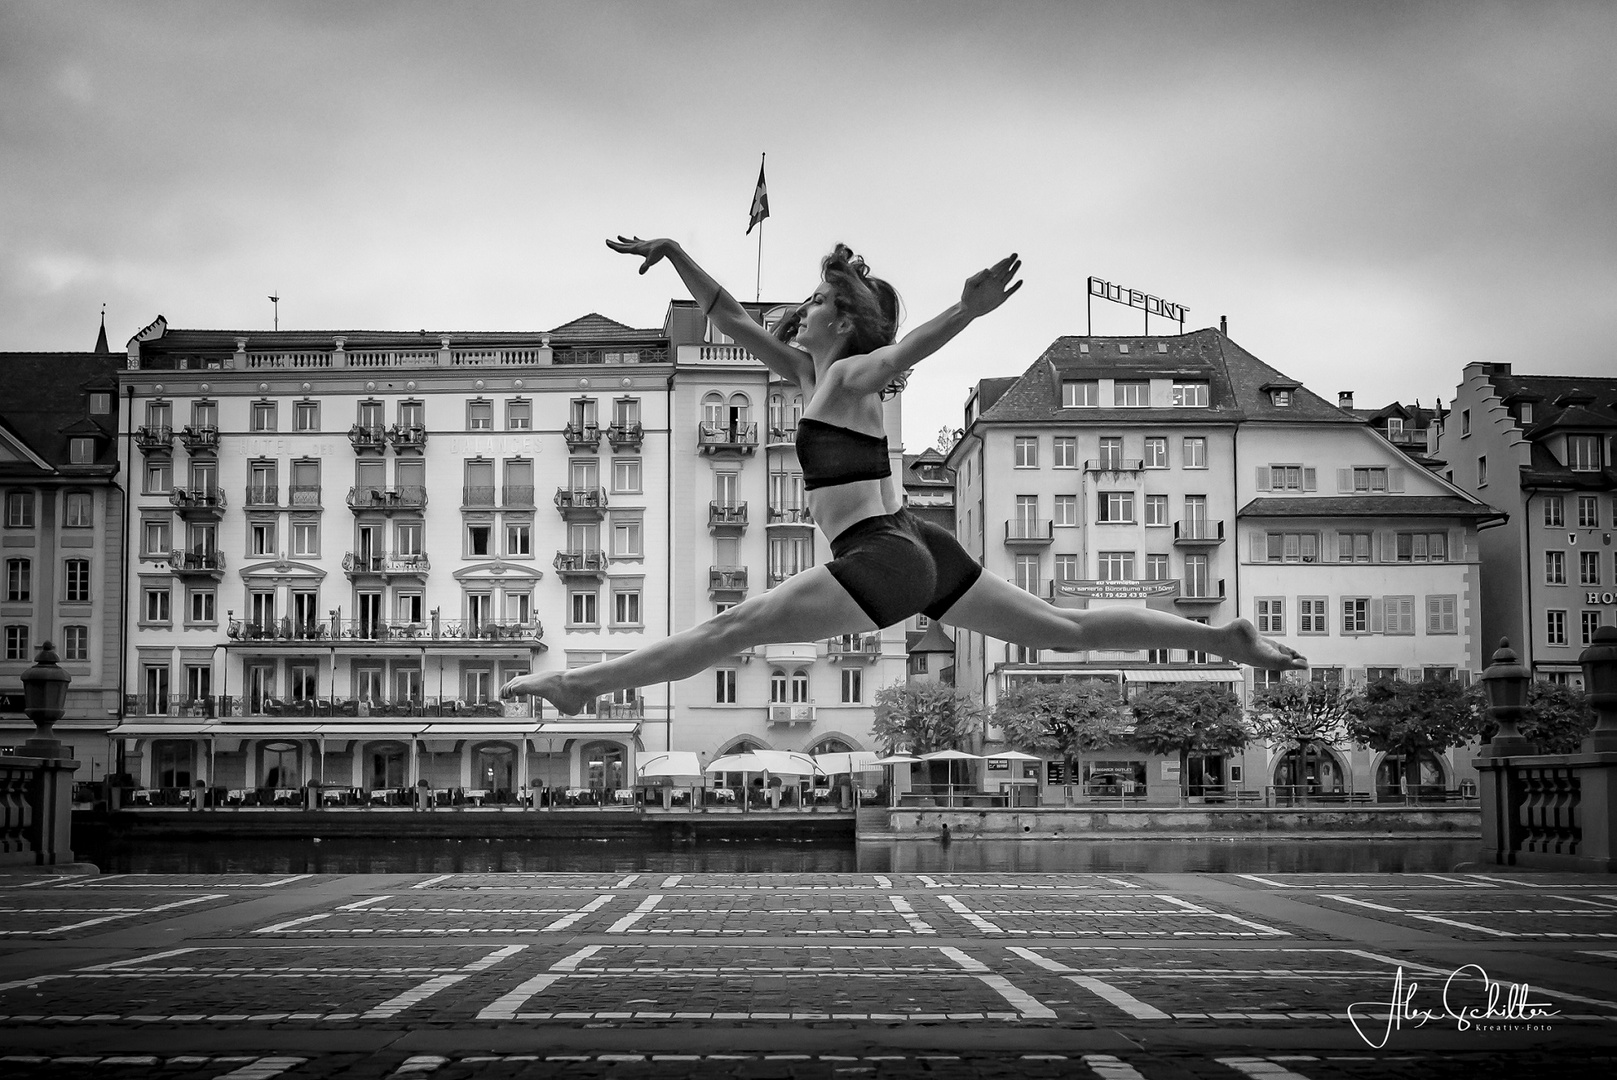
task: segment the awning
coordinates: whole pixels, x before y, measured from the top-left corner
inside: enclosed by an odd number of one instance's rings
[[[583,721],[574,723],[564,722],[542,723],[537,731],[528,728],[528,734],[539,737],[554,736],[615,735],[631,735],[638,731],[639,721],[613,722],[594,722]]]
[[[1132,683],[1209,682],[1240,683],[1244,681],[1244,677],[1240,669],[1179,669],[1173,670],[1139,671],[1126,671],[1122,673],[1125,682]]]

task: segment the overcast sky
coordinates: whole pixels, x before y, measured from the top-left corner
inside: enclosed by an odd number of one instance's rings
[[[1531,373],[1617,373],[1617,5],[1608,2],[1062,3],[151,3],[0,0],[0,351],[89,349],[103,301],[114,349],[161,312],[176,328],[269,329],[277,290],[283,329],[543,330],[593,311],[635,326],[659,326],[678,277],[607,251],[601,239],[621,232],[673,236],[740,297],[753,296],[758,243],[744,231],[761,152],[767,152],[771,210],[761,250],[764,298],[797,299],[813,288],[820,254],[845,240],[900,289],[912,327],[953,301],[966,275],[1014,249],[1025,259],[1023,291],[923,365],[905,396],[905,446],[916,452],[957,419],[975,379],[1021,373],[1056,336],[1086,332],[1085,278],[1098,276],[1189,306],[1188,330],[1228,320],[1233,339],[1326,397],[1351,388],[1361,406],[1451,396],[1466,361],[1508,361]],[[1096,334],[1141,333],[1141,313],[1096,302]]]

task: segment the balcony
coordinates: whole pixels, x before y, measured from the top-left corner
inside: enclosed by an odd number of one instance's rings
[[[422,426],[403,426],[395,424],[387,429],[386,436],[396,452],[423,451],[428,438],[428,431]]]
[[[289,505],[294,508],[321,508],[321,487],[317,485],[292,485],[288,487]]]
[[[788,642],[767,644],[760,647],[763,660],[767,663],[775,665],[811,664],[819,658],[818,647],[814,642]]]
[[[745,502],[733,505],[712,501],[709,505],[708,525],[710,534],[717,536],[740,536],[745,532],[748,522],[748,508]]]
[[[727,566],[710,566],[709,587],[710,598],[716,601],[738,601],[744,598],[748,587],[749,576],[747,567]]]
[[[601,432],[598,425],[569,423],[564,427],[563,434],[570,453],[579,452],[598,453]]]
[[[180,433],[181,443],[189,454],[194,455],[207,454],[216,456],[219,445],[219,432],[216,426],[186,426]]]
[[[245,489],[244,507],[251,508],[274,508],[278,506],[278,486],[274,484],[250,484]]]
[[[1173,542],[1178,546],[1218,545],[1224,542],[1225,538],[1223,520],[1211,521],[1199,519],[1176,521],[1173,528]]]
[[[772,506],[768,509],[766,527],[786,526],[799,527],[811,527],[815,524],[812,515],[806,507],[776,507]]]
[[[428,500],[425,487],[417,484],[394,488],[356,487],[350,488],[347,497],[347,505],[357,513],[363,511],[378,511],[389,513],[400,510],[419,510],[425,508]]]
[[[807,704],[773,704],[769,706],[768,725],[772,727],[783,726],[811,726],[815,721],[815,706]]]
[[[773,588],[782,584],[807,567],[797,568],[771,567],[767,574],[766,580],[768,588]]]
[[[827,657],[830,662],[851,661],[873,662],[881,657],[881,642],[878,634],[874,633],[846,635],[827,641]]]
[[[1181,582],[1181,594],[1174,599],[1175,605],[1192,607],[1211,606],[1223,602],[1226,597],[1226,579],[1219,579],[1216,583],[1216,592],[1211,591],[1207,583],[1186,580]]]
[[[330,619],[301,623],[284,617],[266,624],[230,619],[227,632],[232,641],[271,645],[301,645],[312,640],[337,645],[344,644],[418,646],[424,644],[486,646],[490,643],[505,643],[543,648],[544,629],[539,621],[499,623],[481,619],[443,620],[435,617],[425,622],[396,621],[390,622],[373,619]]]
[[[717,455],[723,453],[754,454],[758,446],[757,422],[746,422],[727,426],[704,423],[699,424],[697,449],[700,454]]]
[[[379,452],[384,450],[387,444],[386,431],[382,426],[378,425],[373,426],[356,424],[349,429],[348,436],[356,452],[361,451],[374,450]]]
[[[171,453],[174,436],[174,430],[168,426],[141,426],[134,431],[134,439],[136,446],[144,453]]]
[[[223,554],[217,551],[206,551],[192,552],[179,549],[173,549],[169,558],[171,570],[178,577],[201,577],[219,580],[222,576],[225,569],[225,560]]]
[[[598,721],[608,721],[641,720],[644,716],[644,703],[639,699],[626,702],[613,701],[608,696],[596,700],[593,706],[587,706],[587,711],[593,714],[594,719]]]
[[[568,579],[579,580],[604,580],[607,561],[604,551],[596,549],[558,551],[553,561],[554,568],[558,575]]]
[[[494,486],[490,485],[484,486],[463,486],[463,508],[493,509],[496,504],[495,498],[496,490]]]
[[[1143,460],[1107,456],[1101,458],[1085,460],[1083,468],[1087,472],[1129,473],[1143,471]]]
[[[348,551],[344,556],[342,565],[345,573],[351,580],[373,577],[388,579],[399,577],[424,577],[430,572],[430,560],[423,554],[404,555],[396,554],[378,554],[364,555]]]
[[[609,444],[614,451],[633,450],[639,450],[643,443],[643,427],[639,422],[626,424],[619,424],[615,423],[609,426],[606,433]]]
[[[532,509],[535,505],[535,487],[531,485],[514,485],[508,484],[502,486],[502,504],[503,508],[524,509]]]
[[[1049,519],[1016,518],[1005,521],[1005,542],[1007,546],[1024,547],[1040,547],[1050,545],[1053,541],[1053,522]]]
[[[608,499],[605,489],[601,487],[589,488],[558,488],[554,497],[555,504],[563,519],[569,521],[597,521],[602,520]]]
[[[767,447],[771,448],[791,446],[795,445],[797,426],[793,424],[776,425],[772,424],[768,426]]]
[[[226,503],[224,492],[219,488],[208,486],[190,488],[176,487],[171,491],[170,500],[182,519],[188,521],[216,520],[221,516]]]
[[[404,699],[366,698],[323,698],[283,699],[266,695],[213,695],[187,699],[178,694],[161,695],[129,694],[125,696],[125,714],[130,717],[173,717],[210,718],[252,716],[330,718],[370,716],[391,716],[453,719],[489,717],[528,718],[534,716],[531,700],[473,702],[435,697]]]

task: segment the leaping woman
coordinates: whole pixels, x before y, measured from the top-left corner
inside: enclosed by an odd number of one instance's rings
[[[1020,258],[1013,254],[967,279],[959,303],[897,340],[898,296],[890,284],[870,274],[862,259],[840,243],[822,262],[820,283],[810,298],[770,333],[670,239],[620,238],[606,241],[612,250],[644,258],[640,274],[666,258],[715,326],[800,390],[806,407],[797,427],[796,448],[812,518],[829,539],[833,560],[799,572],[778,586],[689,629],[621,657],[578,669],[517,677],[503,686],[504,695],[539,695],[570,716],[611,691],[690,677],[755,645],[818,640],[885,628],[920,613],[944,623],[1031,648],[1060,651],[1170,649],[1206,652],[1256,667],[1281,670],[1307,667],[1299,653],[1263,637],[1243,618],[1215,627],[1146,608],[1059,609],[982,568],[948,532],[909,513],[891,483],[890,453],[883,427],[882,392],[977,319],[996,309],[1019,289]]]

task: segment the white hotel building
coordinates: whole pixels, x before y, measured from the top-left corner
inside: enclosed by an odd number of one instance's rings
[[[126,697],[118,735],[128,771],[147,789],[211,788],[289,794],[310,781],[358,792],[464,788],[511,801],[542,787],[607,793],[632,786],[639,756],[672,748],[713,756],[745,746],[785,749],[869,749],[874,691],[904,678],[903,628],[864,639],[767,647],[681,683],[621,692],[571,719],[497,697],[503,681],[534,669],[579,666],[618,655],[690,626],[828,556],[827,544],[807,519],[791,437],[800,408],[744,350],[711,337],[694,304],[674,302],[661,329],[634,329],[593,314],[545,333],[257,332],[170,329],[161,317],[131,340],[121,382],[122,467],[131,484]],[[901,447],[897,402],[888,417],[897,474]]]

